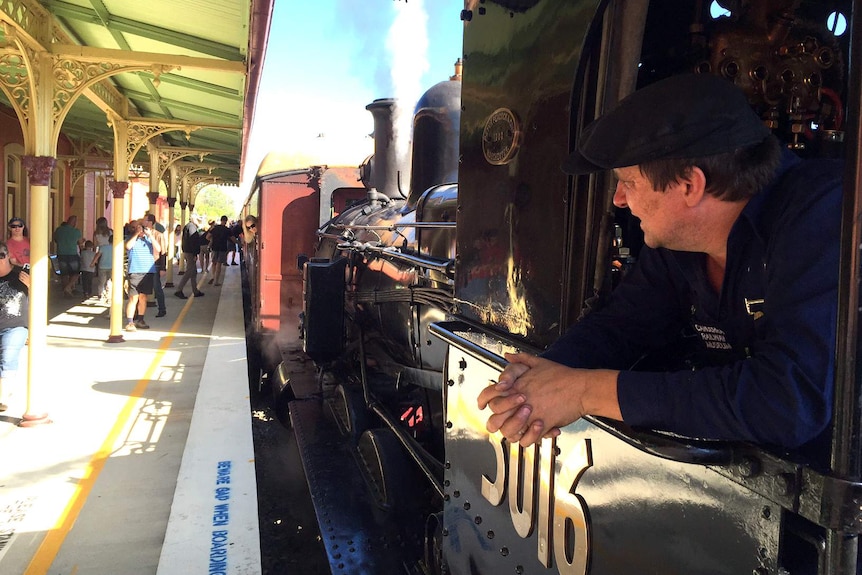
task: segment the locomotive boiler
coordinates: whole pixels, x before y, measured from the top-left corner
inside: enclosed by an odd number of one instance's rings
[[[333,573],[568,573],[600,575],[642,573],[856,574],[857,537],[862,530],[859,384],[853,374],[857,287],[841,294],[847,329],[838,335],[840,364],[830,469],[824,469],[760,446],[670,435],[585,416],[535,447],[523,448],[485,430],[487,415],[476,408],[476,396],[504,368],[503,351],[541,351],[587,311],[600,307],[634,261],[643,242],[636,220],[611,204],[615,184],[610,173],[571,178],[559,169],[583,127],[633,90],[677,73],[715,74],[742,87],[756,112],[786,147],[805,157],[847,157],[844,286],[857,286],[860,107],[862,99],[858,58],[851,58],[851,32],[859,19],[856,3],[773,0],[623,2],[619,0],[469,0],[464,11],[463,76],[433,86],[416,106],[410,147],[393,125],[397,102],[383,98],[367,106],[375,120],[375,154],[360,169],[367,197],[317,229],[313,252],[302,258],[301,356],[297,349],[272,372],[273,386],[286,422],[294,428]],[[297,368],[310,358],[312,374]]]

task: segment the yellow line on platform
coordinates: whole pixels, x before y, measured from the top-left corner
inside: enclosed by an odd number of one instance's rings
[[[84,476],[78,483],[75,491],[66,507],[53,528],[49,530],[23,575],[42,575],[47,574],[62,545],[75,523],[98,477],[114,449],[115,444],[122,430],[127,426],[134,408],[144,394],[165,353],[171,344],[184,318],[187,314],[193,301],[191,298],[184,306],[164,339],[143,378],[139,380],[102,445],[89,462]]]

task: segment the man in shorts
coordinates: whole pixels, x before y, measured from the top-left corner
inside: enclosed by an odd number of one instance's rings
[[[149,329],[149,325],[145,322],[144,318],[147,306],[147,296],[153,292],[156,269],[156,262],[162,250],[159,243],[154,236],[153,229],[143,220],[132,222],[133,232],[125,244],[128,254],[129,267],[128,272],[129,298],[126,308],[126,320],[125,331],[135,331],[139,329]]]
[[[56,245],[57,260],[63,281],[63,290],[65,295],[69,297],[73,296],[73,290],[79,278],[80,268],[79,248],[83,242],[82,231],[76,228],[77,216],[73,214],[55,230],[53,240]]]
[[[227,263],[228,243],[232,242],[231,233],[227,226],[228,218],[224,214],[220,219],[220,224],[212,226],[207,234],[210,244],[212,252],[212,268],[211,272],[212,278],[207,283],[219,286],[222,282],[224,267]]]
[[[162,277],[166,272],[167,240],[164,233],[165,228],[156,219],[154,215],[148,212],[145,216],[143,222],[144,226],[150,230],[153,238],[159,246],[160,255],[156,259],[156,271],[154,274],[154,291],[156,302],[158,307],[157,318],[166,316],[166,305],[162,281]]]
[[[230,231],[230,236],[228,244],[228,255],[230,259],[230,262],[224,265],[239,265],[236,260],[237,254],[237,245],[238,239],[242,232],[242,225],[234,220],[228,228]]]

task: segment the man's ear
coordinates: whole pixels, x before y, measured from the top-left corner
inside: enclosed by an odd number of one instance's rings
[[[680,184],[684,186],[683,195],[685,202],[689,207],[693,207],[697,205],[703,200],[706,195],[705,186],[706,188],[706,178],[704,173],[698,166],[692,166],[687,175],[679,179]]]

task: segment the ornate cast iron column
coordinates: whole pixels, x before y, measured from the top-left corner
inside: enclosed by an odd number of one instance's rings
[[[51,223],[48,219],[48,199],[51,174],[56,162],[56,157],[25,155],[22,159],[22,164],[28,175],[31,198],[30,227],[31,260],[28,320],[29,337],[28,356],[26,409],[19,426],[28,427],[50,422],[47,411],[48,394],[44,389],[50,379],[46,376],[47,354],[48,295],[50,274],[49,247],[48,241]]]
[[[113,212],[113,240],[112,247],[113,261],[111,277],[112,281],[111,300],[110,331],[108,343],[119,343],[125,341],[122,335],[122,328],[124,316],[123,303],[123,280],[124,236],[123,232],[124,226],[124,199],[129,185],[128,181],[111,181],[107,183],[111,190],[114,201]]]

